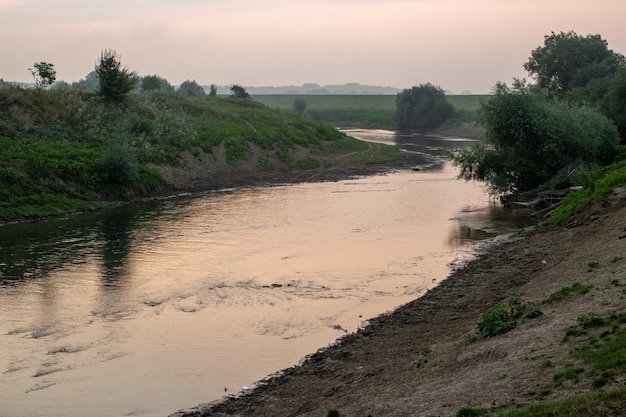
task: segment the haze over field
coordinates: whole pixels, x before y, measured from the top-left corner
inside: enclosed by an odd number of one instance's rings
[[[112,48],[120,54],[124,64],[141,75],[156,74],[177,85],[189,78],[203,84],[252,86],[356,83],[404,88],[430,82],[454,93],[469,90],[477,94],[488,92],[497,81],[511,82],[512,77],[526,77],[522,65],[549,32],[574,31],[581,35],[600,34],[614,51],[626,54],[626,30],[623,24],[626,2],[621,0],[394,0],[59,0],[0,0],[0,78],[27,83],[33,81],[28,70],[34,62],[45,61],[55,64],[58,80],[77,81],[92,71],[102,49]]]

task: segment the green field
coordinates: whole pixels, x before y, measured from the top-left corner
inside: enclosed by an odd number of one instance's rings
[[[362,109],[395,110],[396,95],[315,95],[295,94],[293,95],[256,95],[252,96],[253,99],[272,108],[289,109],[293,108],[294,100],[298,98],[306,101],[307,105],[307,109],[324,109],[343,108]],[[481,100],[487,98],[487,95],[448,95],[447,99],[454,106],[457,111],[462,110],[467,110],[472,111],[477,109]]]
[[[274,109],[289,111],[294,111],[294,100],[303,99],[306,103],[306,109],[302,116],[323,122],[339,128],[366,128],[395,130],[396,126],[395,116],[396,102],[396,95],[316,95],[294,94],[292,95],[257,95],[251,96],[254,100]],[[450,123],[457,123],[473,121],[475,117],[473,112],[479,107],[481,100],[486,99],[488,95],[451,95],[446,98],[455,107],[456,115]]]

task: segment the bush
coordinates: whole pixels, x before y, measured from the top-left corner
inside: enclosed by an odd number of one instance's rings
[[[120,146],[111,146],[106,152],[100,164],[102,171],[109,182],[115,184],[127,184],[133,181],[133,180],[137,174],[138,169],[134,159],[129,152],[124,149]]]
[[[515,294],[510,297],[507,306],[501,305],[497,305],[493,311],[482,313],[478,322],[477,327],[482,337],[490,337],[506,333],[517,326],[517,320],[532,319],[540,316],[544,313],[534,307],[530,304],[522,301],[522,294]]]
[[[396,121],[398,129],[412,129],[431,128],[439,126],[448,118],[454,115],[454,108],[446,99],[445,92],[439,87],[426,83],[410,89],[406,89],[397,95],[396,102]]]
[[[493,311],[481,313],[481,315],[477,327],[482,337],[490,337],[505,333],[516,327],[516,323],[509,310],[505,307],[501,305],[497,305]]]
[[[614,159],[619,136],[614,124],[598,110],[592,107],[548,99],[544,96],[519,88],[512,90],[503,84],[498,84],[492,97],[480,106],[479,119],[486,129],[485,142],[466,149],[454,151],[452,155],[454,164],[461,168],[460,177],[467,180],[476,180],[485,182],[491,194],[507,194],[532,190],[547,181],[568,165],[590,163],[609,164]]]
[[[245,89],[241,86],[237,84],[235,84],[230,88],[231,94],[231,98],[242,99],[250,99],[250,96]]]
[[[180,86],[177,91],[181,94],[185,96],[189,96],[204,97],[206,94],[204,88],[199,85],[195,80],[191,81],[192,80],[185,80]]]

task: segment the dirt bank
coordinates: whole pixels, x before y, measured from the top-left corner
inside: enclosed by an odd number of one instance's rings
[[[233,187],[267,185],[318,181],[334,181],[350,177],[372,175],[396,169],[416,169],[422,158],[417,154],[405,153],[399,157],[389,157],[389,148],[380,144],[367,142],[368,149],[345,153],[315,152],[308,148],[297,147],[289,156],[294,160],[312,158],[318,161],[319,167],[307,169],[288,167],[273,154],[270,158],[268,153],[252,144],[251,149],[253,156],[246,161],[234,167],[227,163],[223,146],[219,147],[212,153],[186,154],[184,163],[180,167],[162,166],[157,167],[164,176],[167,185],[162,191],[164,195],[186,192],[203,191]],[[267,158],[265,167],[260,167],[258,161],[263,157]]]
[[[595,207],[579,219],[576,226],[547,233],[538,233],[495,247],[463,269],[455,272],[437,288],[390,314],[372,319],[369,326],[340,340],[337,344],[313,355],[302,365],[284,370],[280,375],[261,382],[257,388],[236,398],[227,397],[213,404],[204,404],[171,415],[178,417],[219,416],[301,416],[320,417],[332,408],[338,409],[342,416],[452,416],[463,406],[488,407],[497,404],[517,404],[558,399],[592,390],[591,381],[584,378],[577,384],[554,385],[554,374],[575,360],[569,354],[570,344],[563,341],[566,328],[576,324],[579,316],[592,312],[602,315],[625,311],[626,265],[626,194],[623,189],[606,207]],[[476,324],[480,314],[509,299],[513,294],[524,293],[524,301],[539,302],[559,290],[577,282],[593,287],[588,293],[539,306],[544,315],[523,323],[507,334],[468,343],[468,336],[476,334]],[[605,388],[625,383],[622,375],[611,381]]]

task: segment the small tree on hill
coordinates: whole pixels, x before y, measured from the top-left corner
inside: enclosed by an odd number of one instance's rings
[[[250,96],[245,89],[241,86],[237,84],[235,84],[230,88],[231,94],[231,98],[242,99],[248,99],[251,97]]]
[[[53,64],[41,61],[37,63],[33,64],[33,68],[28,68],[34,79],[37,89],[45,88],[51,86],[56,80],[56,72]]]
[[[437,127],[454,114],[454,107],[447,101],[444,90],[427,82],[411,89],[406,89],[397,95],[396,102],[396,121],[398,129],[417,129]]]
[[[122,100],[134,87],[138,80],[136,73],[121,65],[120,58],[115,51],[110,49],[101,51],[101,56],[95,70],[99,78],[99,85],[96,93],[108,101],[118,102]]]
[[[178,91],[182,95],[186,96],[205,97],[206,93],[203,87],[198,84],[195,80],[186,80],[179,86]]]
[[[170,83],[165,79],[156,75],[149,75],[142,78],[141,83],[141,91],[156,91],[160,90],[165,91],[173,91],[174,89]]]

